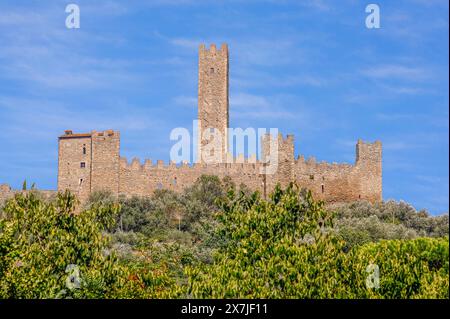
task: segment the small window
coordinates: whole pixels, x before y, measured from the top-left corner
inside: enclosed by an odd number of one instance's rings
[[[80,168],[85,168],[86,167],[86,163],[85,162],[81,162],[80,164]]]
[[[213,74],[214,72],[214,68],[210,68],[210,74]]]
[[[322,193],[324,193],[324,185],[322,183],[321,188]]]
[[[309,180],[314,180],[314,175],[312,173],[309,178],[311,179]]]
[[[215,133],[215,128],[209,128],[210,132],[211,133]]]
[[[86,147],[87,146],[83,145],[83,155],[87,154],[86,153]]]
[[[80,179],[79,181],[79,185],[81,188],[83,181],[83,179]]]

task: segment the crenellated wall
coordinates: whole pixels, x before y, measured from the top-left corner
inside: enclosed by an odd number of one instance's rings
[[[120,176],[119,193],[127,196],[136,195],[145,196],[150,195],[157,189],[168,189],[176,191],[180,191],[192,184],[202,175],[215,175],[221,177],[229,176],[238,185],[242,183],[253,189],[262,189],[262,177],[260,173],[260,163],[250,163],[247,161],[243,163],[232,163],[206,164],[196,163],[190,166],[186,163],[179,165],[172,163],[165,165],[161,160],[154,164],[149,160],[145,160],[143,165],[136,157],[129,163],[126,158],[121,158],[120,165]]]
[[[118,194],[146,196],[150,195],[157,189],[167,189],[178,191],[194,183],[196,179],[202,175],[215,175],[221,177],[229,176],[237,185],[244,184],[253,190],[257,190],[263,193],[269,193],[278,182],[284,187],[289,183],[294,181],[300,186],[310,189],[316,197],[331,202],[353,201],[362,199],[374,202],[382,200],[381,169],[381,142],[376,142],[372,144],[359,141],[356,147],[357,153],[355,164],[342,164],[322,162],[318,163],[312,158],[305,160],[302,155],[295,159],[293,152],[293,143],[294,137],[290,135],[284,138],[279,134],[278,168],[275,173],[266,175],[262,174],[264,162],[251,159],[235,158],[233,163],[207,164],[197,163],[193,165],[184,164],[178,165],[173,164],[165,165],[161,160],[154,163],[150,160],[145,160],[143,165],[137,157],[130,162],[125,158],[120,158],[120,181]]]
[[[202,175],[216,175],[222,178],[228,175],[237,185],[243,184],[266,195],[279,183],[284,187],[291,182],[312,190],[315,196],[329,202],[352,201],[362,199],[374,202],[382,200],[382,147],[380,142],[366,143],[359,140],[356,145],[355,164],[317,163],[314,158],[306,160],[301,156],[295,159],[294,135],[263,136],[261,143],[261,160],[257,161],[256,156],[247,160],[241,155],[233,159],[228,151],[229,107],[229,56],[227,44],[223,44],[219,50],[214,44],[207,48],[202,44],[199,49],[198,98],[198,154],[208,155],[197,159],[199,163],[176,165],[172,163],[167,165],[160,161],[154,163],[150,160],[145,160],[143,164],[136,158],[130,162],[125,158],[120,157],[120,132],[112,130],[79,134],[68,131],[59,138],[59,155],[58,190],[70,189],[83,201],[93,192],[99,190],[108,190],[115,194],[147,196],[161,188],[179,191],[195,182]],[[208,133],[220,131],[223,141],[219,158],[211,163],[204,158],[212,157],[216,151],[210,149],[210,139],[201,134],[204,129]]]
[[[229,163],[218,163],[214,164],[196,163],[192,165],[185,163],[177,165],[173,163],[165,164],[160,160],[153,162],[147,158],[143,163],[135,157],[130,163],[126,158],[120,156],[120,132],[110,130],[102,132],[93,131],[87,134],[79,134],[67,133],[60,137],[60,158],[58,180],[58,190],[70,189],[84,202],[93,191],[107,190],[116,195],[134,196],[148,196],[158,189],[169,189],[177,192],[192,184],[202,175],[215,175],[221,178],[228,176],[238,185],[245,184],[251,189],[260,191],[264,195],[269,194],[278,183],[285,188],[290,182],[295,182],[300,186],[310,189],[316,197],[329,202],[340,202],[360,200],[367,200],[374,202],[382,200],[382,191],[381,142],[365,143],[359,139],[356,145],[355,164],[342,164],[322,162],[316,162],[315,158],[294,157],[294,135],[272,137],[268,135],[263,136],[261,160],[256,160],[255,156],[245,159],[243,155],[231,159]],[[275,170],[271,172],[266,168],[273,166]],[[80,168],[83,161],[84,167]]]
[[[32,191],[30,190],[24,190],[26,191],[14,189],[9,185],[7,184],[0,184],[0,206],[7,200],[11,198],[16,194],[21,193],[26,193]],[[41,195],[45,198],[49,198],[57,193],[55,190],[38,190],[39,194]]]

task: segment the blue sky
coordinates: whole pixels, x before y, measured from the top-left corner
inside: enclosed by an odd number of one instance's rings
[[[66,129],[83,132],[113,128],[121,131],[121,154],[129,159],[136,157],[168,160],[172,142],[168,138],[173,127],[190,127],[197,114],[197,52],[199,43],[228,43],[230,54],[230,119],[232,127],[278,127],[284,134],[295,133],[296,155],[314,156],[319,160],[354,163],[356,139],[383,141],[383,183],[385,199],[405,200],[419,209],[425,208],[435,215],[448,211],[449,202],[448,45],[449,25],[448,0],[371,1],[344,0],[340,1],[311,0],[299,1],[206,1],[198,0],[112,1],[24,1],[18,0],[10,3],[0,1],[0,182],[19,188],[24,179],[35,182],[41,189],[55,189],[57,170],[57,137]],[[81,11],[81,29],[65,29],[65,7],[69,2],[78,4]],[[379,4],[381,11],[381,29],[365,28],[365,6],[370,3]]]

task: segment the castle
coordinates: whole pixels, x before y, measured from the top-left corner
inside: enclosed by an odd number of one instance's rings
[[[149,196],[157,189],[167,189],[178,191],[191,184],[199,177],[204,174],[222,177],[228,176],[238,185],[243,183],[253,190],[258,190],[264,195],[268,193],[279,183],[283,186],[294,181],[300,186],[310,189],[316,197],[329,202],[345,202],[363,200],[374,202],[382,200],[382,147],[380,142],[366,143],[359,140],[356,145],[356,159],[354,165],[318,162],[313,158],[305,160],[303,156],[294,157],[294,135],[263,136],[261,158],[257,160],[255,156],[245,158],[241,155],[230,159],[227,142],[221,146],[220,158],[215,162],[206,162],[202,158],[192,165],[183,162],[180,166],[172,162],[166,165],[160,159],[155,164],[150,160],[145,160],[144,165],[136,158],[129,163],[127,159],[120,156],[120,132],[111,130],[78,134],[68,130],[58,139],[58,191],[69,190],[78,195],[81,201],[86,200],[93,191],[106,190],[118,195],[133,196]],[[214,44],[207,48],[202,44],[199,49],[198,90],[198,131],[213,130],[220,135],[224,141],[228,141],[227,132],[229,125],[229,57],[228,48],[225,43],[218,49]],[[271,175],[267,174],[268,156],[274,144],[277,148],[275,153],[277,168]],[[199,133],[198,148],[199,155],[206,148],[208,141]]]

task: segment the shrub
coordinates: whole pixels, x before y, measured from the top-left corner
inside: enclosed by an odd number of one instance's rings
[[[3,216],[0,220],[0,298],[110,298],[135,296],[137,291],[143,296],[165,296],[168,290],[163,285],[168,281],[164,274],[152,273],[154,281],[146,282],[148,273],[143,274],[135,273],[135,269],[125,267],[118,262],[116,256],[109,248],[109,236],[104,231],[113,227],[119,208],[116,204],[100,205],[92,205],[88,210],[78,211],[75,197],[68,192],[58,195],[55,202],[45,202],[33,192],[18,194],[6,203]],[[139,278],[134,282],[130,277]]]
[[[277,187],[268,201],[263,201],[257,193],[247,197],[243,192],[237,196],[231,191],[227,200],[222,203],[219,218],[222,224],[218,231],[228,243],[218,250],[212,265],[202,265],[185,268],[189,279],[185,292],[186,296],[200,298],[448,298],[448,239],[390,240],[355,246],[347,252],[345,244],[332,229],[333,225],[332,214],[325,210],[323,203],[314,201],[310,192],[302,193],[292,184],[284,191]],[[375,263],[380,269],[380,288],[372,288],[365,283],[368,277],[367,266]],[[360,234],[363,242],[372,240],[370,232]],[[383,235],[378,233],[377,238]]]
[[[339,271],[340,263],[344,262],[343,243],[328,231],[332,225],[331,214],[324,210],[322,202],[315,202],[309,193],[301,197],[295,187],[291,186],[284,191],[277,187],[268,201],[263,201],[257,193],[249,197],[242,193],[236,197],[234,193],[229,194],[228,200],[222,204],[222,211],[219,217],[223,226],[218,230],[229,242],[218,254],[213,265],[187,268],[189,283],[187,290],[188,296],[207,298],[316,298],[336,297],[341,294],[339,280],[341,275]]]
[[[31,192],[27,194],[18,194],[6,203],[5,210],[5,218],[0,221],[0,296],[4,298],[51,298],[72,295],[81,292],[85,295],[94,296],[110,296],[110,285],[116,285],[118,270],[114,265],[115,261],[114,255],[105,255],[104,250],[107,246],[108,239],[102,233],[106,227],[110,227],[114,220],[114,215],[117,211],[117,206],[97,206],[77,214],[75,213],[76,201],[71,193],[59,194],[55,203],[44,202],[35,193]],[[80,290],[69,290],[66,286],[69,265],[75,265],[82,275],[83,280],[81,284]]]
[[[371,243],[358,247],[349,254],[348,268],[346,272],[351,279],[345,283],[352,288],[351,297],[364,298],[449,298],[449,247],[448,238],[418,238],[413,240],[384,240],[377,243]],[[368,289],[365,282],[368,275],[367,266],[371,264],[377,265],[379,269],[379,288]]]

